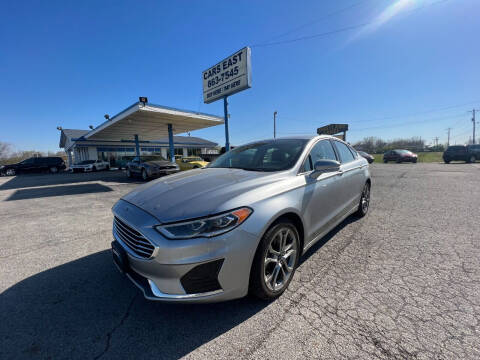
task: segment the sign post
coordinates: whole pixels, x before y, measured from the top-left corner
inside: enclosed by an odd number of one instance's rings
[[[203,93],[204,103],[208,104],[223,98],[224,102],[225,131],[226,143],[225,148],[227,152],[230,149],[228,123],[228,96],[249,88],[251,87],[251,48],[245,47],[213,66],[202,72],[203,82]]]
[[[348,124],[331,124],[324,126],[317,129],[317,134],[320,135],[335,135],[343,132],[343,140],[346,141],[346,131],[348,131]]]

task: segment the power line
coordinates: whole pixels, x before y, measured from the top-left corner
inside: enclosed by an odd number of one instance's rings
[[[275,42],[270,42],[255,44],[250,47],[254,48],[265,47],[292,43],[300,41],[308,40],[316,38],[319,38],[331,35],[356,29],[361,28],[377,23],[377,20],[366,22],[341,28],[321,33],[305,36],[300,37],[292,39],[279,41]],[[440,0],[433,2],[426,5],[419,6],[415,8],[408,11],[404,11],[403,14],[411,13],[436,4],[446,2],[451,0]]]
[[[363,0],[349,6],[336,10],[321,17],[313,21],[304,24],[294,28],[290,30],[268,39],[261,43],[255,44],[251,46],[253,47],[262,46],[273,40],[279,39],[304,28],[315,24],[347,11],[359,6],[368,1],[369,0]]]

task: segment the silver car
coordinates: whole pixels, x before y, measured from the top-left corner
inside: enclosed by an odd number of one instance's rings
[[[255,142],[230,150],[203,169],[196,169],[164,177],[140,186],[119,200],[112,209],[114,214],[112,251],[115,263],[143,292],[146,299],[176,302],[205,302],[222,301],[242,297],[250,293],[264,299],[272,299],[281,295],[289,285],[302,254],[344,219],[355,212],[360,217],[368,213],[371,183],[368,162],[346,143],[330,136],[316,136],[275,139]]]

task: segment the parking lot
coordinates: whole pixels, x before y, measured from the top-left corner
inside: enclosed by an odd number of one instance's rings
[[[138,181],[128,180],[121,171],[84,174],[37,175],[0,178],[0,309],[1,359],[34,358],[71,359],[160,358],[251,358],[286,359],[323,358],[474,359],[480,357],[480,164],[375,164],[371,165],[373,180],[371,209],[367,217],[360,220],[348,218],[306,254],[287,292],[277,301],[267,303],[248,298],[218,304],[200,305],[171,305],[144,300],[139,290],[118,272],[111,260],[110,248],[112,215],[110,209],[117,199],[138,185]]]

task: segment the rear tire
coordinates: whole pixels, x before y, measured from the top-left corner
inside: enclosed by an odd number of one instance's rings
[[[15,169],[8,169],[7,171],[6,169],[5,175],[8,176],[15,176],[16,174],[16,173]]]
[[[414,162],[412,163],[417,163],[417,159],[416,159],[412,161]]]
[[[270,227],[270,228],[265,234],[259,244],[253,261],[250,276],[249,293],[263,300],[272,300],[278,298],[288,287],[298,265],[301,252],[299,234],[293,223],[286,219]]]
[[[92,172],[96,172],[97,170],[95,166],[93,167],[92,168]]]
[[[356,215],[359,217],[363,217],[368,213],[370,201],[370,187],[371,189],[370,183],[367,182],[364,187],[362,193],[360,200],[360,201]]]
[[[396,162],[398,164],[402,162],[401,160],[397,159]]]
[[[58,173],[58,168],[54,166],[49,168],[50,173],[54,174]]]
[[[449,164],[450,162],[450,160],[444,160],[445,165],[446,164]]]
[[[130,170],[130,169],[127,168],[126,171],[127,178],[132,178],[132,174]]]
[[[471,156],[470,156],[467,162],[470,163],[474,163],[476,160],[475,156],[473,155]]]
[[[142,178],[144,181],[148,180],[148,176],[146,170],[144,169],[142,169]]]
[[[107,165],[106,168],[107,171],[111,170],[110,169],[110,165]]]
[[[384,158],[383,162],[386,163],[389,161],[385,159]]]

